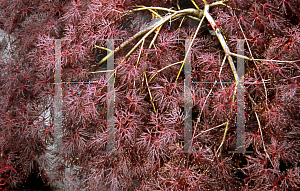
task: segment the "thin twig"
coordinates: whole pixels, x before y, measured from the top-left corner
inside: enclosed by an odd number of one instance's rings
[[[288,61],[284,60],[285,61],[280,60],[264,59],[254,59],[251,53],[251,57],[253,58],[250,58],[246,56],[240,55],[232,52],[228,53],[232,56],[233,56],[245,59],[251,61],[256,61],[267,62],[271,62],[286,63],[299,62],[300,60],[292,60]],[[247,39],[246,42],[247,44]]]
[[[114,50],[111,50],[107,48],[98,46],[99,45],[95,45],[95,48],[99,48],[110,52]]]
[[[223,4],[229,0],[224,0],[222,1],[218,1],[211,4],[210,3],[210,7],[218,5],[225,5],[226,7],[226,4]]]
[[[214,20],[210,14],[209,13],[209,5],[205,5],[204,14],[210,24],[215,32],[223,49],[228,60],[233,73],[235,78],[236,84],[233,97],[232,98],[232,103],[234,103],[235,98],[234,96],[236,95],[237,87],[239,84],[239,79],[234,63],[232,58],[230,54],[230,50],[220,30],[217,26]],[[229,119],[227,119],[225,130],[222,141],[218,148],[216,153],[220,152],[218,155],[218,157],[219,157],[221,153],[221,149],[224,143],[228,129],[229,123]]]
[[[101,70],[103,71],[90,72],[89,72],[86,74],[98,73],[113,72],[114,72],[114,70]]]
[[[152,46],[153,45],[154,45],[154,43],[158,36],[160,29],[161,31],[162,26],[163,25],[159,26],[158,30],[157,31],[150,44],[148,48],[149,50]],[[154,46],[154,47],[155,47],[156,46]]]
[[[145,40],[143,40],[142,43],[138,57],[136,65],[136,69],[137,67],[137,66],[140,60],[141,54],[142,53]]]
[[[186,50],[187,54],[184,59],[183,64],[182,64],[180,69],[178,73],[176,78],[175,83],[177,83],[177,81],[181,72],[186,61],[188,53],[192,50],[191,49],[192,45],[199,31],[201,26],[204,19],[204,16],[202,16],[202,18],[196,30],[192,40],[189,45],[187,52]],[[205,14],[205,9],[204,12]]]
[[[265,146],[263,136],[262,129],[258,114],[257,113],[254,108],[257,104],[255,102],[250,95],[249,93],[248,96],[252,103],[253,110],[254,112],[258,123],[259,129],[260,134],[263,146],[264,151],[266,154],[266,155],[270,161],[273,167],[274,167],[274,165],[269,155]]]
[[[199,118],[198,116],[196,124],[195,126],[195,130],[196,128],[198,125],[198,124],[200,121],[201,116],[204,108],[208,99],[208,98],[210,95],[212,91],[214,86],[215,86],[216,82],[217,81],[215,81],[212,88],[210,90],[208,94],[205,99],[204,103],[199,114]]]
[[[226,136],[228,129],[229,124],[229,120],[228,118],[226,123],[225,121],[226,125],[225,130],[223,136],[222,141],[217,150],[216,153],[218,153],[220,149],[220,152],[218,155],[218,158],[221,154],[222,147],[225,141]]]
[[[251,49],[245,34],[240,24],[237,19],[239,25],[240,30],[241,30],[245,40],[252,59],[256,67],[259,74],[262,79],[263,85],[265,90],[266,104],[268,104],[267,99],[267,89],[265,83],[265,81],[262,76],[257,65],[256,60],[257,59],[254,59]],[[270,157],[265,147],[262,131],[261,124],[257,113],[254,108],[253,110],[254,112],[257,120],[261,137],[264,150],[273,167],[275,167],[274,166]],[[256,104],[249,94],[248,95],[254,105],[255,107],[256,105]],[[235,16],[236,20],[237,18],[235,14]],[[263,61],[267,61],[267,60],[263,59],[265,60]],[[262,61],[262,59],[259,60]]]
[[[165,69],[178,64],[183,63],[183,61],[179,61],[181,62],[178,62],[168,65],[154,73],[154,75],[150,78],[149,83],[150,83],[153,78],[160,72],[164,70],[165,70]]]
[[[137,70],[138,62],[139,64],[140,58],[142,53],[145,40],[143,40],[140,50],[137,61],[135,68],[135,70]],[[135,76],[134,74],[134,84],[133,85],[135,89],[135,79],[136,81]]]
[[[144,73],[144,75],[146,83],[150,98],[151,103],[153,107],[155,113],[156,113],[156,109],[154,104],[153,101],[151,92],[149,86],[147,79],[146,73]]]
[[[222,126],[228,123],[225,123],[227,122],[223,123],[219,125],[209,129],[202,131],[196,136],[193,138],[196,138],[202,134],[204,133],[212,130]]]
[[[196,8],[197,9],[199,10],[199,8],[195,2],[193,1],[195,0],[191,0],[193,4]]]
[[[223,85],[221,78],[221,75],[222,69],[224,65],[226,60],[226,56],[225,56],[222,62],[219,74],[220,83],[222,87],[223,88],[224,88]]]

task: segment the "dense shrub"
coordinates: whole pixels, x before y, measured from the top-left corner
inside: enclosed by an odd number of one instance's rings
[[[63,112],[63,141],[61,157],[66,164],[78,167],[72,176],[80,179],[79,189],[97,190],[107,188],[122,190],[236,190],[299,190],[300,184],[299,166],[300,134],[300,93],[299,89],[300,65],[300,2],[296,0],[230,0],[222,4],[211,7],[210,12],[232,52],[236,52],[237,39],[245,39],[245,55],[250,58],[263,59],[258,61],[245,60],[245,84],[246,150],[253,154],[229,154],[235,149],[236,137],[236,101],[232,103],[232,98],[235,94],[235,83],[196,83],[192,85],[193,134],[192,143],[192,153],[183,153],[184,129],[184,71],[181,71],[181,64],[168,65],[184,60],[185,42],[177,39],[191,38],[195,32],[199,22],[185,16],[181,25],[182,18],[166,23],[158,33],[154,46],[148,48],[156,33],[152,34],[145,40],[142,51],[140,47],[127,57],[124,57],[140,38],[133,40],[125,47],[115,54],[115,145],[118,153],[104,153],[106,141],[106,101],[107,93],[105,85],[100,83],[82,84],[62,84]],[[192,1],[163,0],[159,1],[129,0],[68,0],[64,1],[52,0],[0,0],[0,27],[12,37],[1,41],[2,53],[7,47],[6,41],[11,41],[10,58],[1,59],[0,92],[1,96],[0,105],[0,179],[1,189],[10,189],[19,187],[23,181],[27,180],[34,167],[36,160],[40,162],[40,175],[46,180],[47,176],[41,171],[52,164],[44,155],[49,144],[53,143],[54,41],[49,39],[65,39],[62,43],[62,81],[79,82],[105,79],[105,74],[93,75],[88,72],[102,69],[93,65],[102,59],[105,52],[94,45],[106,47],[106,39],[124,39],[115,41],[115,48],[143,28],[134,20],[139,13],[148,14],[147,10],[130,13],[125,11],[132,10],[137,5],[178,9],[195,8]],[[217,37],[211,34],[211,23],[205,21],[198,33],[191,49],[192,55],[192,82],[235,82],[234,76],[228,62],[222,64],[225,54]],[[61,168],[57,169],[56,179],[63,181],[66,165],[62,164]],[[199,9],[204,9],[204,1],[194,0]],[[50,121],[44,114],[51,109]],[[167,11],[155,10],[162,15],[167,15]],[[224,142],[221,141],[227,130]],[[229,124],[225,132],[225,123]],[[209,5],[215,1],[208,0]],[[280,62],[270,60],[291,61]]]

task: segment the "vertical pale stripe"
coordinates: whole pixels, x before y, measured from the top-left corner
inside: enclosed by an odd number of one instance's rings
[[[114,152],[115,150],[115,140],[114,136],[115,132],[114,125],[114,55],[113,55],[107,59],[107,70],[112,71],[106,73],[107,89],[107,145],[106,152]],[[108,39],[107,42],[107,48],[112,51],[114,51],[114,40],[112,39]],[[109,54],[109,52],[106,53]]]
[[[184,63],[185,65],[185,73],[184,92],[184,152],[191,152],[191,145],[193,133],[192,128],[192,104],[191,85],[191,51],[187,52],[188,50],[188,48],[191,42],[191,39],[186,39],[185,42],[185,50],[186,62]]]
[[[54,145],[57,152],[59,153],[61,152],[62,140],[62,113],[61,109],[62,103],[62,97],[61,78],[61,39],[56,39],[55,42],[55,91],[54,110]]]
[[[237,95],[236,93],[237,99],[237,141],[236,143],[237,153],[245,153],[245,110],[244,91],[244,76],[245,72],[244,59],[239,57],[237,57],[237,71],[239,78],[239,84],[237,87]],[[239,39],[237,42],[237,54],[244,56],[244,40]]]

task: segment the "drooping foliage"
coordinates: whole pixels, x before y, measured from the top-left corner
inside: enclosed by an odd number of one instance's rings
[[[300,2],[296,0],[230,0],[221,5],[211,7],[210,12],[232,52],[236,52],[238,39],[245,39],[245,55],[250,58],[266,60],[255,61],[245,60],[245,130],[246,150],[253,154],[229,154],[236,148],[236,101],[232,102],[235,90],[234,77],[228,61],[223,62],[225,54],[209,22],[204,21],[191,48],[192,78],[192,118],[193,122],[192,153],[183,153],[184,133],[184,86],[185,74],[180,69],[185,56],[185,39],[193,37],[199,22],[187,17],[181,17],[166,23],[158,33],[153,46],[148,48],[156,33],[151,34],[140,47],[127,57],[125,56],[140,38],[133,40],[115,55],[115,97],[114,112],[116,153],[100,153],[106,149],[106,104],[107,92],[106,85],[101,83],[77,83],[85,81],[105,81],[105,73],[95,75],[90,73],[102,69],[94,64],[100,61],[107,51],[98,47],[107,47],[106,39],[115,39],[115,48],[145,27],[136,19],[140,15],[152,15],[148,10],[129,12],[138,5],[171,8],[175,10],[190,8],[196,9],[195,4],[202,10],[205,2],[198,0],[192,1],[162,0],[158,1],[130,0],[10,0],[0,0],[0,27],[10,36],[1,40],[0,85],[0,181],[1,189],[16,189],[26,180],[34,169],[35,163],[39,160],[40,174],[45,181],[48,177],[42,170],[51,165],[51,161],[44,155],[49,145],[53,143],[53,116],[55,49],[54,40],[63,38],[62,45],[62,81],[67,83],[62,83],[63,117],[63,141],[61,157],[69,166],[76,166],[77,172],[71,175],[80,179],[79,190],[87,189],[96,190],[107,188],[123,190],[298,190],[300,186],[299,162],[300,140],[300,87]],[[63,181],[66,165],[57,170],[55,178]],[[158,14],[167,15],[168,11],[157,10]],[[209,5],[215,0],[207,0]],[[225,123],[229,124],[225,132]],[[291,61],[279,62],[269,60]],[[222,149],[218,149],[222,142]]]

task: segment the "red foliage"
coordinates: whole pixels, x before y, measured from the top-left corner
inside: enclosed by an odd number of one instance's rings
[[[210,12],[225,37],[231,51],[236,52],[237,39],[246,39],[250,47],[245,42],[245,55],[263,59],[296,60],[292,62],[258,61],[245,61],[245,100],[246,150],[253,150],[253,154],[229,154],[235,147],[236,102],[232,103],[235,87],[233,74],[227,61],[223,64],[224,52],[216,36],[210,33],[211,28],[208,22],[202,26],[191,49],[192,57],[192,115],[192,150],[188,153],[183,152],[185,120],[184,70],[178,75],[182,64],[170,65],[182,61],[185,55],[185,43],[177,38],[190,38],[194,33],[197,26],[192,26],[190,18],[185,18],[181,28],[177,30],[182,18],[172,21],[170,29],[163,26],[153,46],[148,48],[154,34],[146,39],[140,56],[139,48],[129,56],[124,57],[139,39],[134,40],[126,47],[115,54],[114,99],[114,115],[115,145],[116,153],[104,153],[107,145],[107,100],[110,96],[107,92],[107,86],[101,83],[69,84],[62,84],[63,112],[62,133],[62,153],[59,157],[66,161],[69,166],[78,168],[72,175],[71,185],[90,190],[112,189],[123,190],[300,190],[299,162],[300,142],[300,102],[299,81],[300,73],[300,43],[299,2],[295,0],[229,0],[226,6],[218,5],[210,8]],[[138,5],[173,7],[177,10],[177,0],[149,1],[141,0],[68,0],[64,1],[54,0],[14,0],[8,1],[0,0],[0,28],[10,35],[10,51],[4,41],[0,43],[0,50],[9,52],[11,57],[0,59],[0,190],[16,189],[25,181],[33,170],[35,162],[39,160],[41,168],[51,166],[51,161],[45,157],[46,148],[53,143],[54,136],[53,111],[55,49],[53,39],[65,38],[62,42],[62,81],[105,81],[106,73],[94,75],[87,73],[95,70],[94,65],[99,55],[95,55],[95,46],[106,46],[106,39],[128,39],[138,28],[131,29],[125,25],[136,17],[135,13],[124,12]],[[62,165],[57,171],[55,178],[64,182],[66,165]],[[191,1],[179,1],[180,9],[195,7]],[[229,121],[227,134],[221,150],[217,152],[224,135],[225,122]],[[203,0],[194,0],[203,9]],[[115,40],[115,48],[123,41]],[[80,179],[80,185],[74,182],[76,178]],[[163,11],[157,11],[161,14],[168,14]],[[208,0],[208,4],[216,1]]]

